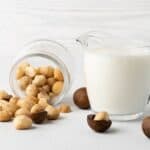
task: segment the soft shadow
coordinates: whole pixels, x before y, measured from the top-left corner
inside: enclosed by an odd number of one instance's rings
[[[22,132],[26,132],[30,130],[33,130],[37,128],[36,126],[32,126],[31,128],[27,129],[17,130],[20,132],[21,131]]]
[[[66,118],[64,116],[60,116],[57,120],[62,120]]]
[[[112,128],[109,129],[105,132],[109,134],[114,134],[120,132],[120,129],[112,127]]]
[[[133,122],[137,123],[135,122],[141,122],[142,118],[143,120],[143,115],[142,117],[132,120],[113,120],[113,122],[122,123],[135,123]]]
[[[49,124],[54,120],[46,120],[41,124]]]
[[[61,115],[58,119],[54,120],[46,120],[41,124],[54,124],[52,123],[57,122],[66,118],[62,116]]]
[[[32,128],[32,130],[38,128],[35,126],[33,126],[29,129],[31,130]]]

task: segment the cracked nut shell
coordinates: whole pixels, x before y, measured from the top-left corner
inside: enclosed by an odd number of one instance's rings
[[[31,114],[31,118],[34,123],[39,124],[43,123],[47,117],[47,112],[45,111],[40,111],[42,112],[33,113]]]
[[[104,132],[108,129],[109,129],[112,123],[112,121],[110,120],[94,120],[95,114],[91,114],[87,116],[87,121],[90,128],[97,132]]]
[[[89,109],[90,107],[89,101],[86,88],[84,87],[77,89],[74,94],[73,97],[74,102],[79,108],[84,109]]]
[[[142,126],[143,131],[145,135],[149,138],[150,138],[150,116],[149,116],[147,117],[146,117],[143,119]]]

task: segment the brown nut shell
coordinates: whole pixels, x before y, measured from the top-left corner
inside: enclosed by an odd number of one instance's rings
[[[87,116],[87,121],[90,128],[97,132],[104,132],[108,129],[109,129],[112,123],[112,121],[110,120],[100,120],[98,121],[94,120],[95,114],[91,114]]]
[[[149,138],[150,138],[150,116],[149,116],[147,117],[146,117],[143,119],[142,126],[143,131],[145,135]]]
[[[33,113],[32,112],[31,117],[34,123],[39,124],[43,123],[47,117],[47,111],[40,111],[42,112]]]
[[[83,88],[78,88],[80,89],[76,90],[73,96],[74,103],[80,108],[83,109],[89,109],[90,107],[89,99],[88,98],[87,91],[85,87],[81,87]]]

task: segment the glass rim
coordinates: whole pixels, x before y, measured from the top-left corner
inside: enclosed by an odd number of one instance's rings
[[[92,30],[87,32],[86,32],[80,35],[76,40],[78,42],[83,46],[86,47],[88,47],[88,41],[90,41],[92,39],[98,42],[105,42],[103,41],[107,42],[107,40],[110,40],[114,42],[118,43],[118,41],[125,41],[130,46],[132,45],[133,47],[138,48],[142,48],[147,47],[145,48],[150,48],[150,41],[142,40],[134,39],[130,37],[123,36],[115,34],[114,33],[114,32],[107,31],[101,30]]]

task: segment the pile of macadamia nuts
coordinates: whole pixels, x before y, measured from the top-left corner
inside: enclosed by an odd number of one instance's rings
[[[56,96],[60,94],[62,91],[64,84],[64,78],[62,73],[60,69],[58,68],[54,68],[51,66],[45,66],[35,67],[30,64],[27,62],[23,62],[19,64],[16,70],[16,78],[18,82],[19,86],[22,91],[24,91],[27,96],[33,96],[38,98],[39,99],[43,98],[50,101]]]
[[[61,112],[62,113],[66,113],[71,112],[71,109],[69,105],[65,104],[61,104],[60,106],[56,107],[53,106],[48,103],[48,99],[46,98],[41,97],[39,98],[32,95],[28,95],[23,98],[18,98],[20,97],[10,95],[5,91],[1,90],[3,91],[0,91],[0,122],[5,122],[13,120],[14,127],[19,130],[26,129],[28,129],[32,127],[32,122],[36,123],[37,124],[41,124],[45,122],[43,121],[50,120],[55,120],[59,118]]]

